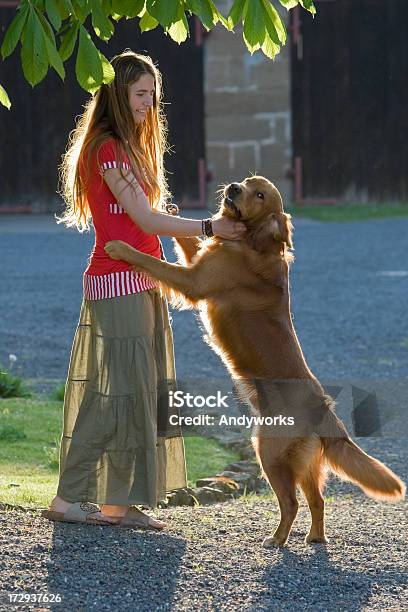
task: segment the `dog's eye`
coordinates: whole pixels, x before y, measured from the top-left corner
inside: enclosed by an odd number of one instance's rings
[[[257,197],[263,200],[264,198],[264,194],[260,192],[257,192]]]

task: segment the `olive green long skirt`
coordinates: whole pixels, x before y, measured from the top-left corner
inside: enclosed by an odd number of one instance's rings
[[[126,296],[93,301],[84,300],[81,309],[79,324],[74,338],[65,393],[63,430],[61,443],[59,484],[57,494],[67,502],[87,501],[99,504],[138,504],[153,507],[165,499],[167,491],[186,486],[184,445],[179,428],[169,425],[168,389],[175,389],[175,373],[172,332],[169,322],[167,304],[157,289]]]

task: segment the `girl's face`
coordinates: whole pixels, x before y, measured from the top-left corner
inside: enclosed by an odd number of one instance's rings
[[[144,121],[147,110],[153,106],[155,87],[155,81],[154,77],[148,74],[142,74],[137,81],[128,86],[128,94],[129,104],[136,124],[140,124]]]

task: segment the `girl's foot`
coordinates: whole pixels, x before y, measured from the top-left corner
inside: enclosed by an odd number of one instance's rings
[[[72,505],[72,503],[68,502],[57,496],[52,500],[49,511],[65,514]],[[119,521],[117,517],[116,519],[110,515],[106,515],[102,512],[94,512],[87,518],[88,522],[96,521],[97,523],[102,521],[106,523],[113,524],[117,524]]]
[[[101,508],[101,512],[106,516],[107,516],[121,520],[127,515],[125,521],[130,520],[135,527],[139,526],[142,527],[160,530],[166,528],[166,523],[151,517],[134,506],[126,506],[104,505]]]

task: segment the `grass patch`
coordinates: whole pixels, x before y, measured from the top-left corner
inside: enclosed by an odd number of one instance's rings
[[[291,205],[287,210],[295,217],[304,217],[322,221],[344,222],[378,218],[397,217],[403,217],[408,216],[408,203],[398,203],[392,204],[388,203],[380,204],[345,204],[321,206],[317,205]]]
[[[15,442],[19,440],[25,439],[26,437],[25,433],[20,429],[12,425],[7,425],[0,424],[0,441],[9,442]]]
[[[65,383],[63,383],[55,389],[51,394],[51,398],[57,401],[62,401],[64,400],[65,392]]]
[[[61,401],[31,399],[8,399],[0,401],[0,502],[31,507],[47,506],[56,491],[58,476],[59,441],[62,423],[62,405]],[[197,479],[213,475],[224,468],[226,464],[238,460],[237,454],[220,446],[216,441],[204,438],[186,437],[185,443],[189,485],[194,484]]]
[[[25,387],[21,378],[17,376],[14,376],[8,371],[0,365],[0,398],[23,397],[27,397],[31,395]]]
[[[202,437],[194,437],[188,436],[184,438],[185,444],[188,478],[190,486],[194,486],[197,479],[201,478],[211,476],[224,469],[226,465],[239,460],[238,454],[223,447],[215,440]]]

